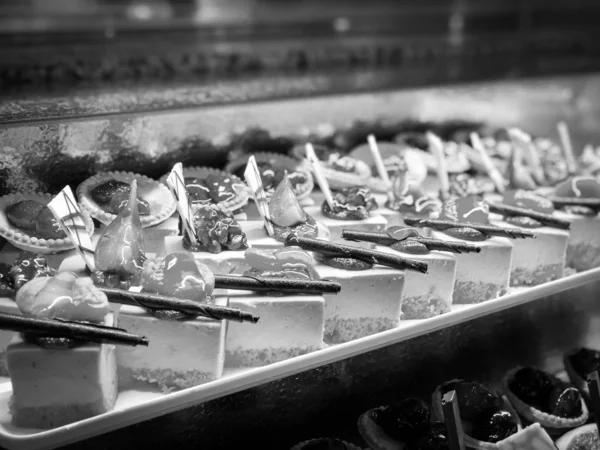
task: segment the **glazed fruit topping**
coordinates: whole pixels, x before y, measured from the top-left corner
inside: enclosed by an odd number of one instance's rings
[[[49,277],[54,275],[57,271],[48,266],[45,256],[28,252],[22,252],[15,260],[8,276],[12,278],[15,290],[19,290],[23,285],[34,278],[43,277]]]
[[[418,440],[428,432],[430,428],[430,411],[428,405],[420,399],[414,398],[408,398],[395,405],[388,406],[383,409],[377,411],[373,418],[376,424],[380,426],[389,436],[398,441],[403,442],[413,442]]]
[[[291,227],[302,223],[305,219],[306,214],[300,206],[289,181],[289,176],[285,175],[283,180],[278,186],[271,198],[269,202],[269,210],[272,222],[276,225],[282,227]]]
[[[442,385],[442,395],[452,390],[456,391],[461,417],[464,420],[474,421],[483,413],[490,410],[500,410],[502,406],[502,402],[499,396],[494,392],[479,383],[464,381],[459,381],[453,383]]]
[[[333,208],[330,208],[328,203],[324,202],[322,206],[322,211],[324,216],[340,220],[362,220],[368,218],[369,212],[377,208],[378,206],[369,189],[360,187],[351,187],[334,193],[333,197],[334,203]]]
[[[5,297],[14,295],[14,280],[10,272],[12,267],[8,264],[4,263],[0,263],[0,297]]]
[[[565,418],[572,418],[579,417],[582,413],[582,401],[580,392],[575,388],[567,384],[555,377],[540,370],[529,368],[522,368],[517,371],[509,382],[509,387],[514,394],[522,401],[531,406],[544,412]]]
[[[59,239],[66,238],[66,235],[54,217],[51,211],[44,204],[30,200],[15,203],[7,208],[6,213],[9,222],[14,226],[20,229],[28,231],[40,238],[47,239]]]
[[[348,448],[344,442],[337,439],[329,438],[320,438],[318,439],[314,439],[302,446],[302,450],[345,450]]]
[[[473,427],[472,436],[473,437],[482,441],[495,443],[504,439],[516,433],[518,428],[515,420],[512,416],[510,412],[503,410],[499,410],[491,409],[480,414],[477,418]]]
[[[271,277],[297,278],[304,279],[319,279],[319,276],[314,267],[314,261],[310,254],[299,247],[292,246],[272,251],[251,248],[245,251],[245,259],[252,269],[245,274],[252,276]]]
[[[582,379],[586,379],[590,373],[596,370],[600,370],[600,352],[590,349],[582,348],[570,356],[570,363],[575,371]]]
[[[213,253],[219,253],[223,250],[243,250],[248,248],[246,236],[242,230],[241,226],[232,215],[224,212],[215,205],[200,206],[194,213],[192,223],[198,238],[197,242],[192,243],[186,232],[182,243],[186,249],[194,251],[207,251]]]
[[[203,180],[204,179],[192,178],[191,177],[184,180],[189,197],[192,203],[210,203],[211,199],[210,190]]]
[[[92,199],[102,206],[108,212],[115,215],[119,214],[126,205],[129,199],[131,187],[130,184],[116,180],[110,180],[92,189],[91,193]],[[138,210],[140,215],[150,215],[150,210],[149,205],[147,201],[137,196]]]

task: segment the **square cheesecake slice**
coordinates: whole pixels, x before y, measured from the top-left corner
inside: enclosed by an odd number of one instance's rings
[[[315,268],[322,278],[340,283],[342,290],[338,295],[325,295],[325,340],[328,344],[346,342],[398,327],[400,321],[403,290],[406,288],[405,282],[406,272],[386,267],[377,266],[369,270],[353,271],[330,267],[326,265],[319,265]]]
[[[455,255],[456,261],[456,279],[454,287],[453,304],[471,304],[483,302],[504,295],[508,290],[512,264],[513,243],[509,239],[502,237],[492,237],[484,241],[478,242],[466,241],[452,237],[440,231],[432,230],[431,237],[451,242],[465,242],[474,244],[482,248],[480,253],[468,253]]]
[[[570,221],[571,225],[566,254],[566,265],[573,268],[578,271],[582,271],[600,267],[600,215],[592,216],[587,216],[569,213],[561,211],[556,211],[556,216]]]
[[[330,233],[329,241],[347,243],[342,237],[342,229],[348,229],[366,231],[381,231],[385,229],[387,225],[386,219],[382,216],[374,212],[367,218],[363,220],[338,220],[329,218],[324,215],[320,206],[304,208],[306,212],[315,218],[319,222],[323,223],[329,229]],[[352,242],[354,246],[370,248],[374,248],[374,244],[367,242]]]
[[[564,271],[569,231],[545,226],[538,228],[526,228],[534,234],[535,239],[523,239],[513,243],[513,251],[510,286],[533,286],[562,278]],[[501,216],[494,214],[489,216],[491,223],[498,226],[511,228],[515,226],[502,220]]]
[[[6,358],[7,349],[12,341],[15,334],[13,331],[0,330],[0,376],[8,377],[9,375]],[[21,312],[18,308],[16,303],[12,298],[0,297],[0,312],[4,314],[21,315]]]
[[[199,317],[186,320],[168,320],[157,318],[143,308],[123,305],[119,312],[119,322],[122,327],[132,333],[148,337],[151,343],[150,347],[130,347],[120,346],[117,350],[117,357],[120,378],[124,384],[131,382],[131,377],[135,380],[155,384],[165,392],[179,390],[195,386],[220,378],[223,372],[225,336],[227,326],[226,322]],[[215,304],[226,306],[227,300],[225,296],[215,297]]]
[[[13,391],[10,407],[13,424],[19,427],[48,429],[57,427],[95,416],[113,410],[118,394],[118,383],[115,344],[87,343],[73,348],[61,349],[46,349],[25,341],[20,333],[16,333],[7,350],[7,364],[11,379]],[[112,325],[114,317],[110,313],[105,324]]]
[[[403,320],[425,319],[449,312],[453,301],[453,294],[457,271],[457,264],[456,257],[451,253],[439,251],[431,251],[430,253],[417,255],[399,252],[384,246],[377,246],[377,250],[401,255],[407,258],[426,263],[428,267],[428,273],[424,274],[413,271],[405,271],[405,282],[402,297],[401,311]]]
[[[237,323],[231,322],[228,327],[225,350],[226,356],[226,366],[231,368],[264,366],[323,348],[324,312],[325,301],[322,295],[284,295],[280,296],[259,294],[248,291],[239,291],[229,290],[229,306],[250,312],[261,318],[257,324]]]

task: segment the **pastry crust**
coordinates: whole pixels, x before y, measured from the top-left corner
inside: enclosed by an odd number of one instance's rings
[[[302,174],[306,180],[305,183],[297,185],[294,189],[294,193],[299,200],[310,196],[314,188],[314,182],[312,174],[309,167],[304,163],[296,160],[288,156],[280,154],[267,152],[261,152],[259,153],[254,153],[255,158],[257,163],[264,162],[275,162],[276,165],[288,171],[288,173],[296,172]],[[225,168],[226,172],[233,173],[241,167],[246,165],[251,155],[246,155],[236,160],[229,162]]]
[[[245,183],[235,175],[216,169],[208,167],[194,166],[190,167],[183,167],[182,171],[184,178],[190,178],[192,177],[204,179],[210,175],[222,175],[231,178],[233,182],[233,186],[239,186],[239,190],[234,188],[236,195],[234,199],[219,202],[218,205],[223,211],[232,212],[236,211],[243,207],[248,203],[249,195],[249,189]],[[165,174],[160,178],[160,182],[166,186],[166,181],[169,174]]]
[[[35,237],[24,230],[14,227],[8,220],[6,213],[6,208],[15,203],[26,200],[32,200],[46,205],[55,197],[50,194],[35,192],[26,192],[22,193],[11,194],[0,197],[0,235],[17,248],[35,253],[44,254],[51,254],[73,249],[75,246],[68,237],[57,239],[47,239]],[[88,232],[91,236],[94,231],[94,225],[88,213],[82,211],[83,218]]]
[[[103,224],[108,225],[118,216],[105,211],[91,196],[91,191],[96,187],[110,180],[116,180],[129,183],[135,179],[138,181],[138,195],[149,203],[150,214],[145,216],[140,216],[140,220],[143,228],[153,226],[161,223],[171,216],[175,212],[176,206],[176,202],[172,194],[166,186],[148,177],[130,172],[105,172],[99,173],[86,180],[79,185],[77,189],[77,196],[79,204],[82,210],[87,212],[93,217]]]
[[[550,434],[561,433],[565,431],[582,425],[587,422],[589,415],[587,407],[582,396],[581,401],[582,413],[579,417],[566,419],[539,410],[527,404],[518,398],[509,388],[509,381],[521,367],[518,367],[509,371],[505,376],[503,380],[503,390],[510,402],[518,413],[528,421],[540,423]]]

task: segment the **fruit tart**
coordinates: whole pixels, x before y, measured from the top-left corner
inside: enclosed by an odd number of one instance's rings
[[[77,196],[82,211],[87,212],[104,225],[109,225],[125,207],[129,199],[132,181],[137,179],[138,185],[137,205],[142,227],[145,228],[162,223],[174,213],[176,208],[176,202],[168,188],[162,184],[145,176],[129,172],[103,172],[95,175],[81,183],[77,189]]]
[[[579,390],[573,386],[544,371],[528,367],[521,367],[509,371],[503,381],[503,389],[509,400],[521,417],[532,423],[538,422],[547,430],[550,435],[559,435],[570,429],[583,425],[589,417],[588,409]]]
[[[464,440],[466,447],[484,450],[492,450],[501,448],[498,443],[513,436],[522,429],[521,422],[518,415],[507,399],[481,383],[455,379],[439,385],[432,396],[432,405],[435,418],[442,421],[444,420],[442,405],[442,397],[453,389],[456,393],[464,435]]]
[[[420,154],[430,173],[436,173],[437,163],[434,154],[429,151],[429,144],[425,134],[421,133],[414,133],[402,133],[396,136],[395,142],[403,148],[408,148]],[[464,143],[458,143],[449,141],[443,143],[448,173],[460,173],[468,171],[471,167],[467,154],[468,145]]]
[[[314,181],[309,167],[304,162],[300,162],[290,157],[284,155],[271,153],[262,152],[253,154],[256,160],[265,191],[269,197],[281,182],[287,172],[291,184],[295,195],[300,200],[310,196],[314,188]],[[250,155],[246,155],[231,162],[224,169],[242,180]]]
[[[587,383],[587,377],[590,373],[600,370],[600,352],[596,350],[587,348],[578,348],[569,352],[564,356],[563,360],[566,371],[572,384],[581,392],[587,396],[589,396],[589,389]]]
[[[405,448],[420,450],[434,450],[451,449],[447,435],[446,426],[442,423],[434,423],[431,419],[432,414],[429,405],[417,398],[407,398],[396,404],[372,409],[361,415],[358,422],[358,428],[361,435],[372,450],[399,450]]]
[[[200,206],[214,204],[224,211],[234,213],[247,205],[249,197],[248,187],[240,178],[232,174],[209,167],[183,167],[184,182],[187,189],[190,201],[193,206]],[[168,173],[159,180],[166,185],[166,180]]]
[[[29,192],[12,194],[0,197],[0,235],[16,247],[20,249],[42,254],[50,254],[72,249],[76,247],[62,229],[50,210],[46,205],[52,200],[53,196],[48,194]],[[92,234],[94,229],[92,220],[87,213],[83,212],[83,217],[88,233]]]
[[[370,167],[364,162],[360,160],[349,156],[345,156],[338,151],[327,147],[317,145],[313,147],[321,165],[322,172],[329,183],[331,189],[342,189],[347,187],[366,186],[371,178],[372,173]],[[291,153],[297,158],[304,160],[306,157],[305,146],[295,146]]]

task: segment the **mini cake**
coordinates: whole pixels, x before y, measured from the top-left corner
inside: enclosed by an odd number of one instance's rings
[[[117,378],[115,344],[89,343],[58,338],[48,338],[37,335],[16,334],[7,350],[7,366],[10,374],[13,390],[10,406],[13,425],[26,428],[53,428],[98,415],[113,409],[117,396]],[[72,274],[64,272],[50,278],[37,278],[29,282],[18,291],[16,302],[23,315],[40,318],[55,318],[72,321],[88,322],[110,326],[114,323],[106,296],[92,285],[89,279],[78,279]]]
[[[383,230],[387,223],[386,219],[375,212],[378,207],[377,203],[370,191],[366,188],[354,187],[356,188],[347,188],[337,192],[333,193],[334,208],[330,208],[328,203],[325,201],[319,206],[305,208],[306,212],[315,218],[318,222],[322,223],[330,230],[330,241],[341,241],[342,229],[347,228],[369,231],[376,231]],[[363,245],[372,246],[368,242]]]
[[[551,201],[527,191],[520,190],[516,191],[506,191],[503,197],[502,205],[491,204],[490,208],[494,211],[505,213],[503,218],[497,214],[491,215],[491,223],[504,227],[519,226],[527,229],[534,233],[535,239],[527,239],[514,244],[510,284],[513,286],[536,285],[562,278],[564,269],[567,245],[569,234],[568,228],[570,224],[553,219],[554,206]],[[505,209],[505,205],[518,208],[514,211],[509,208]],[[524,215],[518,215],[519,210],[523,210]]]
[[[331,189],[341,189],[349,187],[362,186],[366,186],[371,178],[371,170],[365,162],[348,156],[344,156],[337,151],[323,146],[314,146],[315,153],[320,162],[321,170],[328,182]],[[304,144],[293,148],[292,154],[303,161],[306,157],[306,152]]]
[[[395,137],[395,142],[404,148],[409,148],[418,152],[431,173],[435,173],[437,165],[436,160],[429,147],[429,143],[424,133],[410,133],[401,133]],[[464,143],[450,142],[443,142],[444,154],[446,159],[447,169],[449,173],[460,173],[468,171],[471,168],[466,149],[470,146]]]
[[[285,174],[287,173],[295,195],[300,202],[309,197],[314,187],[314,183],[312,175],[307,165],[292,158],[281,154],[267,153],[253,153],[257,164],[266,194],[270,196],[283,179]],[[250,155],[246,155],[231,162],[224,169],[242,179]]]
[[[129,376],[136,380],[157,384],[164,391],[184,389],[216,379],[222,375],[226,326],[223,321],[217,321],[170,311],[153,310],[134,306],[121,306],[119,313],[119,324],[134,333],[144,335],[150,338],[154,344],[149,348],[119,348],[117,354],[119,367],[125,382]],[[145,260],[142,277],[142,286],[144,291],[205,303],[214,303],[226,307],[226,300],[223,296],[213,299],[214,276],[208,267],[194,259],[188,252],[168,255],[164,258]]]
[[[274,236],[269,236],[265,228],[264,221],[239,221],[246,236],[250,247],[273,249],[283,247],[283,243],[288,235],[292,233],[308,237],[329,237],[329,229],[324,225],[319,223],[300,206],[293,192],[288,176],[286,175],[281,182],[269,200],[268,207],[270,216],[269,220],[274,229]]]
[[[449,392],[454,391],[463,433],[465,447],[481,449],[497,450],[513,447],[509,444],[504,448],[502,444],[519,433],[522,429],[521,421],[517,413],[507,399],[480,383],[456,379],[444,383],[437,387],[432,396],[432,407],[435,419],[445,422],[443,407],[443,397]]]
[[[37,253],[52,254],[72,249],[76,246],[69,240],[49,209],[46,205],[53,199],[52,195],[30,192],[24,193],[12,194],[0,197],[0,235],[16,247],[20,249]],[[84,213],[82,218],[89,233],[93,232],[94,226],[90,216]]]
[[[453,304],[468,304],[481,302],[495,298],[507,292],[511,273],[513,244],[505,236],[513,237],[532,236],[530,232],[523,232],[519,229],[506,229],[488,226],[488,212],[487,205],[472,197],[463,197],[449,202],[445,206],[443,214],[444,220],[433,220],[413,218],[405,218],[406,224],[412,226],[421,226],[435,228],[431,233],[431,237],[453,243],[470,242],[475,244],[482,249],[479,254],[456,254],[456,261],[457,270],[453,298]],[[484,229],[477,224],[485,224]],[[494,235],[486,234],[493,231]]]
[[[260,317],[260,321],[251,327],[236,323],[229,323],[226,340],[226,367],[247,367],[262,366],[314,351],[323,347],[324,316],[325,301],[322,295],[283,294],[277,295],[229,290],[229,306],[249,311]],[[312,258],[308,253],[296,248],[286,248],[272,253],[251,249],[247,250],[247,262],[252,268],[247,274],[254,276],[269,277],[284,277],[304,279],[314,279],[317,275],[314,270]]]
[[[567,265],[579,271],[586,270],[600,266],[600,207],[600,183],[592,177],[574,177],[556,186],[554,193],[550,198],[558,209],[563,210],[557,213],[557,217],[563,218],[571,222],[571,232],[569,238],[567,250]]]
[[[146,228],[160,224],[173,215],[176,208],[175,200],[166,186],[145,176],[128,172],[105,172],[96,175],[86,180],[78,186],[77,191],[78,201],[83,212],[86,212],[103,224],[107,226],[113,221],[129,201],[132,181],[137,180],[138,190],[135,198],[141,218],[142,227]]]
[[[550,374],[540,370],[528,367],[514,369],[508,372],[503,381],[503,388],[510,402],[522,417],[531,423],[538,422],[551,435],[560,435],[569,430],[582,425],[587,422],[590,415],[580,392],[574,387]]]

